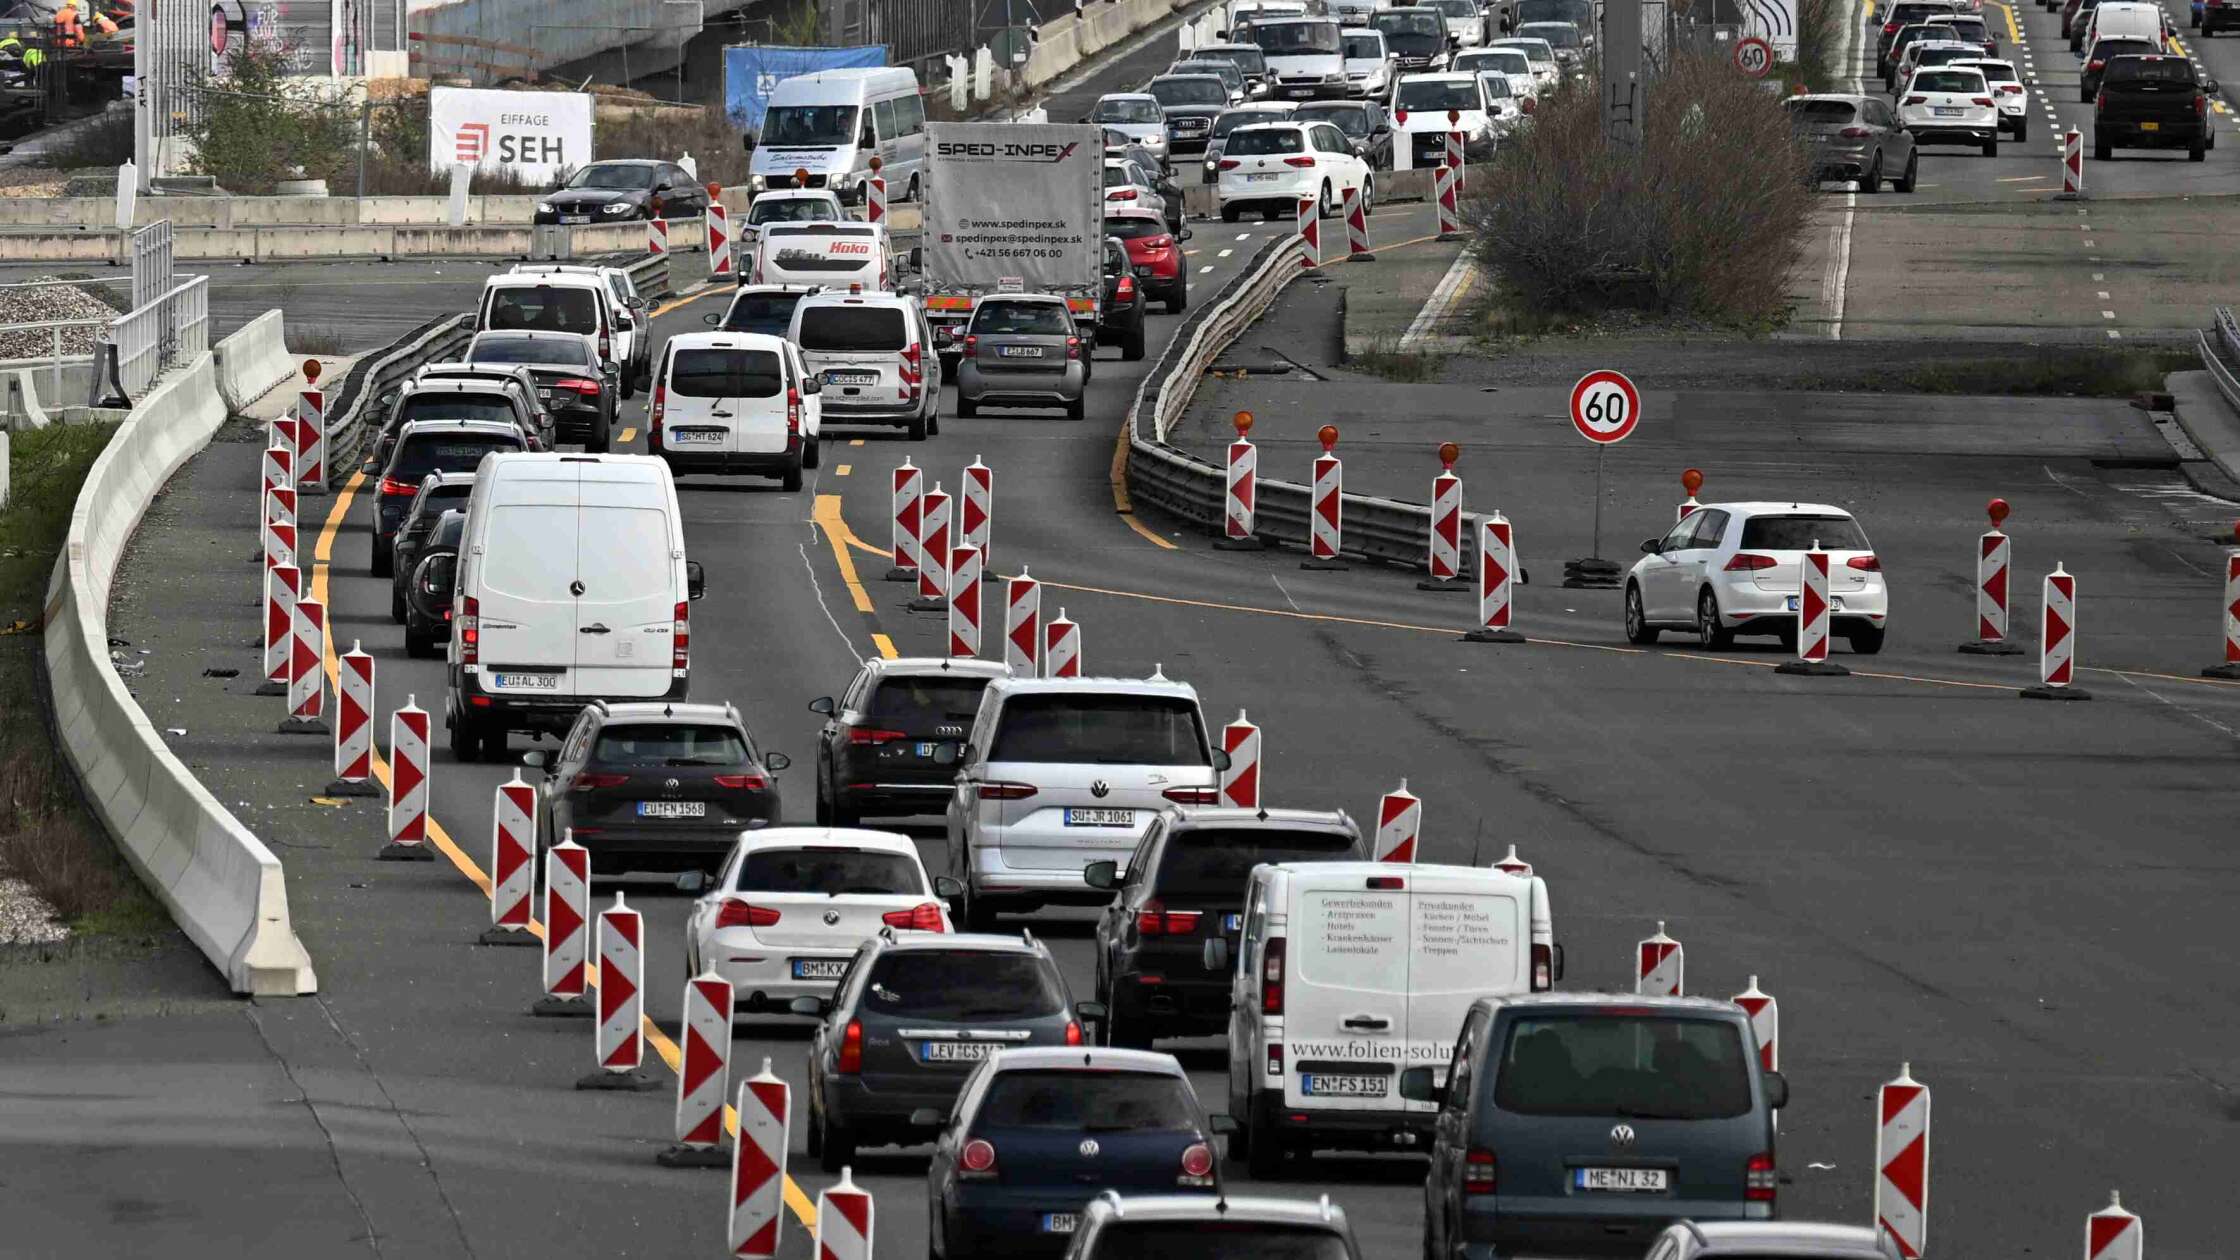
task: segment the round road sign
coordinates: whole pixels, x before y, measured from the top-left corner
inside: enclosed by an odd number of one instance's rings
[[[1583,377],[1575,384],[1570,397],[1570,415],[1575,428],[1587,439],[1598,444],[1616,443],[1629,436],[1639,421],[1641,409],[1639,394],[1632,382],[1621,373],[1611,370],[1598,370]]]
[[[1738,42],[1733,55],[1734,66],[1745,76],[1755,79],[1764,77],[1771,68],[1774,60],[1773,52],[1768,42],[1762,38],[1750,37]]]

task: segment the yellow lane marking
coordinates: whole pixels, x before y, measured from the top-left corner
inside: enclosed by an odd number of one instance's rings
[[[852,465],[846,464],[841,464],[836,467],[835,472],[835,477],[848,477],[852,472]]]
[[[716,287],[710,287],[686,295],[654,309],[653,316],[658,317],[708,297],[719,295],[729,291]]]
[[[1148,528],[1132,512],[1124,511],[1119,514],[1123,522],[1139,535],[1159,547],[1168,550],[1178,550],[1177,545]]]
[[[367,477],[361,470],[353,474],[336,496],[316,544],[310,589],[315,599],[328,604],[329,573],[334,542],[351,503]],[[492,896],[492,880],[455,842],[430,809],[427,819],[428,840],[487,898]],[[650,1017],[641,1019],[645,1039],[672,1072],[681,1072],[681,1050]],[[789,1175],[782,1191],[786,1203],[805,1228],[814,1229],[816,1213],[814,1204]],[[331,634],[331,621],[322,657],[329,684],[339,691],[339,661]],[[386,789],[390,783],[390,767],[376,739],[372,744],[370,763],[374,778]],[[725,1130],[737,1140],[737,1113],[727,1104],[724,1110]],[[545,935],[544,924],[532,917],[527,929],[541,940]],[[587,981],[593,989],[600,983],[596,964],[587,966]]]
[[[848,444],[852,447],[860,447],[864,445],[864,439],[859,438],[850,440]]]
[[[883,658],[891,660],[899,658],[899,652],[887,634],[874,632],[871,636],[873,642]]]
[[[841,497],[836,494],[820,494],[816,496],[812,519],[823,531],[832,549],[838,569],[858,612],[868,614],[873,612],[874,607],[860,581],[852,558],[847,549],[847,540],[853,537],[841,513]]]
[[[2016,20],[2013,7],[2006,3],[2001,3],[1997,0],[1990,1],[2004,13],[2010,37],[2010,43],[2018,45],[2022,42],[2022,36]]]
[[[634,440],[637,434],[637,429],[633,426],[631,427],[626,427],[619,433],[618,438],[619,441],[626,444]]]

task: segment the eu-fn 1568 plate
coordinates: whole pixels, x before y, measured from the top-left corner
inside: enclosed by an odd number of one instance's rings
[[[1582,1167],[1573,1170],[1574,1188],[1588,1191],[1630,1193],[1662,1193],[1669,1189],[1668,1170],[1651,1168],[1602,1168]]]
[[[706,803],[701,801],[640,801],[637,810],[639,817],[672,819],[703,818],[706,813]]]

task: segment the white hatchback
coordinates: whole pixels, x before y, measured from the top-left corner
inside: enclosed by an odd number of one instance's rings
[[[1946,65],[1914,71],[1898,103],[1900,122],[1920,143],[1979,144],[1984,157],[1996,157],[2003,123],[1983,71]]]
[[[1803,555],[1816,544],[1830,554],[1831,633],[1845,637],[1855,653],[1870,654],[1880,651],[1887,629],[1888,593],[1879,560],[1854,517],[1839,507],[1811,503],[1739,502],[1704,505],[1675,525],[1665,536],[1642,543],[1643,556],[1628,575],[1624,598],[1626,635],[1633,644],[1653,644],[1663,629],[1693,632],[1703,648],[1728,648],[1738,634],[1791,635],[1796,630]]]
[[[1316,201],[1324,218],[1341,212],[1345,191],[1359,190],[1365,214],[1374,202],[1374,174],[1336,125],[1325,122],[1283,122],[1239,127],[1228,136],[1218,166],[1217,196],[1223,221],[1235,223],[1246,209],[1260,209],[1268,219],[1295,213],[1302,198]]]
[[[2028,137],[2029,94],[2014,64],[2005,60],[1979,59],[1951,63],[1954,68],[1974,69],[1983,73],[1998,107],[2001,125],[2016,141],[2025,141]]]
[[[745,831],[726,860],[713,887],[695,903],[685,928],[688,975],[711,971],[733,983],[738,1009],[783,1012],[796,997],[829,998],[860,944],[885,929],[946,933],[954,930],[943,901],[946,881],[929,881],[912,840],[896,833],[859,829],[792,826]]]

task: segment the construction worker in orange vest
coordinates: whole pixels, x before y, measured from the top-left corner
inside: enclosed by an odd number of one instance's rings
[[[85,37],[75,0],[65,0],[55,14],[52,23],[57,45],[64,48],[83,47]]]
[[[102,10],[97,0],[93,0],[90,10],[92,17],[92,25],[97,36],[105,38],[116,34],[119,28],[117,23]]]

